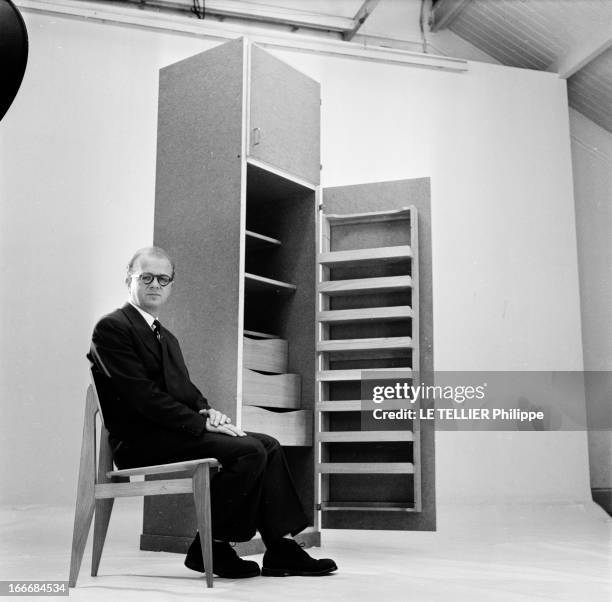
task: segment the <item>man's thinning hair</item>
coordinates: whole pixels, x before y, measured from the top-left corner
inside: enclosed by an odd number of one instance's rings
[[[170,263],[172,271],[171,277],[174,278],[175,272],[175,266],[173,260],[165,250],[159,247],[153,246],[144,247],[136,251],[127,265],[126,280],[129,280],[134,271],[134,266],[139,258],[146,255],[165,259]]]

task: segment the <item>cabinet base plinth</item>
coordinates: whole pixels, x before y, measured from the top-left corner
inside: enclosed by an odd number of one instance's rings
[[[193,539],[191,536],[159,535],[151,534],[141,534],[140,539],[140,550],[145,551],[161,551],[182,554],[186,553]],[[247,542],[237,542],[234,548],[239,556],[247,556],[262,553],[266,550],[260,537],[258,536]],[[296,541],[303,543],[305,548],[316,547],[320,547],[321,543],[321,536],[320,531],[309,529],[304,532],[295,536]]]

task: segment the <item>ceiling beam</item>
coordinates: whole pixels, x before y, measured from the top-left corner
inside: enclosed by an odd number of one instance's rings
[[[608,23],[598,30],[594,31],[589,34],[588,39],[583,39],[578,43],[571,47],[562,55],[555,60],[546,70],[550,72],[557,72],[561,78],[566,79],[581,69],[587,64],[611,47],[612,47],[612,28]]]
[[[304,10],[247,3],[241,0],[204,0],[206,13],[242,18],[253,19],[296,27],[307,27],[335,31],[346,30],[351,20],[347,18],[311,12]]]
[[[242,0],[203,0],[202,4],[206,15],[258,21],[297,28],[301,27],[342,33],[354,26],[354,19],[346,17],[311,12],[307,10],[277,6],[247,3]],[[124,2],[147,6],[178,10],[188,12],[193,7],[193,0],[123,0]]]
[[[459,74],[469,71],[469,65],[465,60],[369,45],[282,31],[272,31],[268,28],[242,23],[222,23],[212,20],[200,20],[165,14],[154,11],[147,11],[110,2],[95,2],[84,0],[14,0],[19,9],[35,13],[81,19],[109,24],[128,25],[153,31],[172,32],[214,40],[228,40],[247,35],[248,39],[265,47],[287,49],[294,49],[305,52],[421,68],[440,70]]]
[[[433,14],[434,18],[430,30],[432,33],[449,27],[452,23],[467,6],[471,0],[437,0],[433,7]]]
[[[361,27],[376,7],[380,0],[364,0],[360,8],[354,17],[352,27],[343,33],[343,39],[346,41],[351,41]]]

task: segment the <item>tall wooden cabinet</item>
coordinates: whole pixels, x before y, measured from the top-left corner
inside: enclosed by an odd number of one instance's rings
[[[222,410],[245,429],[263,431],[277,437],[285,448],[289,466],[312,527],[305,537],[306,544],[319,544],[319,513],[315,496],[315,458],[313,440],[316,388],[317,215],[321,212],[320,171],[320,84],[256,46],[238,38],[160,70],[154,243],[170,252],[178,267],[172,297],[162,319],[179,338],[192,377],[214,408]],[[183,551],[193,535],[194,523],[189,500],[178,495],[146,499],[141,548]],[[410,199],[398,196],[382,209],[393,209],[410,204]]]
[[[312,426],[314,405],[315,275],[315,215],[320,166],[320,85],[261,49],[240,38],[160,70],[160,82],[154,244],[166,249],[176,261],[177,271],[173,297],[162,319],[181,341],[193,381],[199,384],[212,406],[224,412],[245,429],[264,431],[278,438],[285,447],[289,465],[307,513],[314,527]],[[172,515],[158,522],[158,514],[165,515],[166,500],[148,500],[143,538],[152,533],[162,537],[189,536],[193,528]]]

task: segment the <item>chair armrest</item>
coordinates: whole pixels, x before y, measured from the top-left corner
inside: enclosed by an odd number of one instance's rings
[[[108,478],[117,477],[127,477],[141,475],[163,474],[177,472],[194,472],[199,465],[206,464],[211,468],[220,467],[220,464],[216,458],[205,458],[201,459],[157,465],[125,469],[110,471],[106,473]]]

